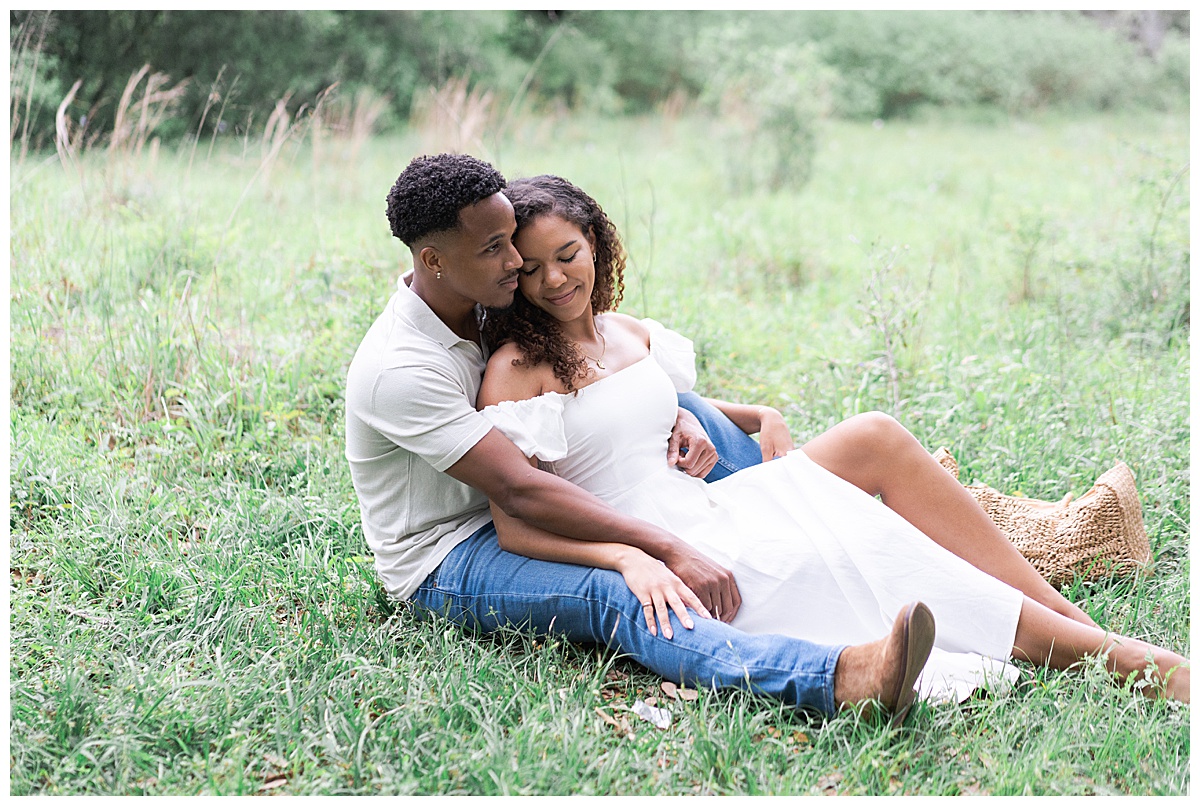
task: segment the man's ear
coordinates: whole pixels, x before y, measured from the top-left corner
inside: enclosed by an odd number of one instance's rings
[[[437,273],[445,269],[445,257],[435,246],[427,245],[420,249],[416,256],[418,265],[423,267],[432,273]]]

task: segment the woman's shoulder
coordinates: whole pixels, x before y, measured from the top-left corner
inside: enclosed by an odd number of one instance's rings
[[[609,312],[599,315],[607,324],[613,325],[628,333],[637,337],[645,344],[649,345],[650,332],[644,323],[636,318],[626,314],[613,312]]]
[[[549,365],[543,363],[534,365],[526,364],[523,351],[513,342],[507,342],[493,352],[487,363],[477,400],[477,409],[506,400],[522,400],[538,396],[544,392],[547,379],[552,379],[553,374]]]

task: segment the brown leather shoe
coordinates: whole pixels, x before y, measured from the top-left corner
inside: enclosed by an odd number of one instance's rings
[[[894,661],[901,671],[888,698],[881,701],[882,706],[893,713],[890,723],[893,727],[901,725],[916,699],[915,684],[930,654],[935,638],[935,623],[932,612],[920,601],[908,604],[897,617],[888,640],[889,645],[896,644],[897,656]]]
[[[927,606],[920,602],[914,602],[905,606],[898,615],[889,634],[878,641],[847,647],[840,655],[835,673],[835,704],[840,708],[857,708],[866,703],[863,715],[873,712],[873,701],[892,714],[891,725],[896,726],[902,723],[916,699],[915,684],[928,658],[934,641],[935,627],[933,616]]]

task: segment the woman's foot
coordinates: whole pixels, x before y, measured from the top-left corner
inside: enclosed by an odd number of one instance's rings
[[[1136,678],[1149,676],[1150,685],[1141,687],[1140,691],[1150,697],[1163,697],[1190,704],[1190,661],[1178,654],[1143,641],[1113,635],[1115,645],[1109,655],[1110,667],[1120,681],[1130,676]]]

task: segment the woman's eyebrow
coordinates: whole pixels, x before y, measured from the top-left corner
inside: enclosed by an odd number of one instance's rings
[[[561,252],[576,244],[578,241],[578,239],[572,239],[562,246],[559,247],[556,251],[556,253]]]

